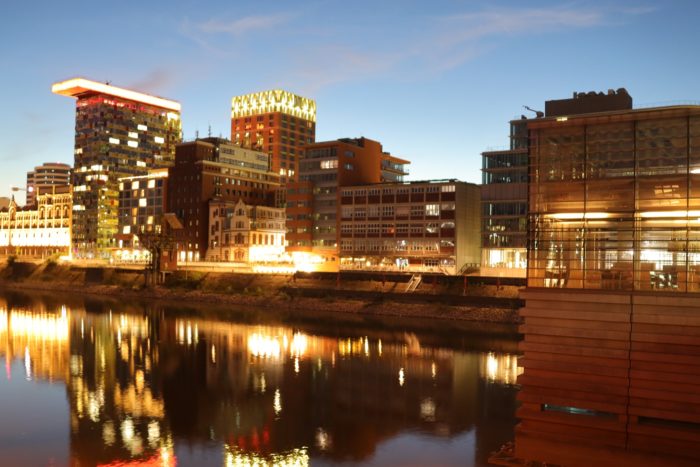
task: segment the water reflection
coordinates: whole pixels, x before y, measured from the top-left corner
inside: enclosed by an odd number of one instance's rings
[[[421,439],[448,440],[462,433],[475,433],[476,446],[460,445],[433,461],[450,466],[479,463],[492,450],[512,437],[515,387],[518,370],[516,355],[423,343],[421,337],[409,331],[358,335],[348,328],[346,335],[274,324],[239,323],[185,316],[165,319],[166,310],[113,308],[87,312],[90,307],[71,305],[19,307],[0,300],[0,354],[5,356],[8,381],[13,377],[11,361],[24,360],[27,384],[60,383],[65,385],[70,419],[70,457],[65,463],[116,465],[132,460],[144,465],[172,465],[187,463],[179,448],[197,446],[208,463],[231,465],[307,465],[311,460],[369,462],[382,444],[402,434],[418,433]]]

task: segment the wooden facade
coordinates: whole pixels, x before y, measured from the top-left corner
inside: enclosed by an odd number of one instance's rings
[[[687,294],[603,291],[562,291],[528,288],[520,295],[527,301],[520,313],[525,323],[521,326],[524,373],[518,379],[521,389],[518,397],[521,404],[517,414],[521,421],[516,430],[516,454],[518,458],[568,466],[585,465],[698,465],[700,461],[700,347],[700,294]]]

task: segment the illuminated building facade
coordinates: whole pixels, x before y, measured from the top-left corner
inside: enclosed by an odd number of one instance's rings
[[[694,446],[700,441],[700,402],[696,396],[700,378],[700,318],[700,182],[700,106],[687,105],[634,109],[625,90],[609,91],[609,97],[628,103],[631,108],[567,114],[581,97],[576,95],[544,118],[529,120],[530,154],[528,288],[520,294],[527,304],[521,309],[524,361],[518,416],[522,420],[516,431],[515,453],[519,458],[561,465],[695,465],[700,457]],[[583,95],[601,100],[605,95]]]
[[[34,168],[34,170],[27,173],[26,192],[26,205],[31,206],[35,204],[36,200],[36,194],[38,190],[45,192],[53,186],[70,186],[71,168],[68,164],[48,162]]]
[[[173,162],[176,144],[181,141],[180,104],[174,101],[80,78],[53,84],[52,92],[76,98],[76,126],[73,179],[75,197],[73,206],[74,214],[73,247],[76,255],[90,257],[96,256],[107,257],[110,249],[117,247],[116,235],[118,231],[118,178],[144,175],[151,169],[171,166]]]
[[[341,269],[373,269],[407,271],[433,271],[454,274],[460,273],[464,268],[478,265],[480,258],[480,187],[474,184],[450,180],[400,182],[346,187],[341,188],[340,248]]]
[[[72,209],[73,204],[70,186],[55,186],[45,193],[39,190],[37,194],[37,204],[32,208],[19,208],[13,198],[6,211],[0,211],[0,254],[30,257],[45,257],[55,254],[70,255],[71,241]]]
[[[302,146],[315,142],[316,104],[314,100],[296,95],[282,90],[272,90],[232,97],[231,128],[231,139],[234,144],[264,152],[271,156],[270,169],[279,174],[281,185],[298,180],[298,163],[303,154]]]
[[[228,261],[250,263],[280,262],[285,252],[285,210],[281,208],[276,208],[264,206],[246,205],[240,198],[237,202],[225,201],[221,199],[215,199],[209,202],[209,238],[206,261]]]
[[[480,273],[483,276],[526,277],[527,251],[528,155],[528,143],[527,120],[523,119],[510,121],[510,149],[487,151],[482,153],[482,225],[481,229],[482,241],[482,253]]]
[[[530,169],[531,176],[530,201],[531,240],[528,265],[528,286],[535,287],[630,290],[660,290],[672,292],[699,292],[700,286],[700,191],[696,186],[700,186],[700,106],[680,106],[540,119],[528,122],[531,134]]]
[[[167,203],[167,191],[168,169],[151,169],[147,175],[119,178],[119,221],[117,239],[117,249],[115,253],[115,259],[119,261],[146,261],[146,254],[138,249],[139,244],[138,235],[145,233],[160,234],[164,215]]]
[[[222,138],[204,138],[178,145],[176,151],[176,163],[169,171],[168,210],[176,215],[185,227],[176,233],[176,241],[179,261],[199,261],[205,258],[209,242],[210,200],[234,202],[241,200],[248,205],[272,205],[274,201],[274,193],[279,187],[279,174],[269,170],[269,155],[261,152],[239,147]]]
[[[307,146],[300,167],[300,178],[298,183],[287,185],[287,213],[288,245],[291,252],[310,252],[323,259],[323,263],[334,263],[332,269],[338,269],[339,224],[340,214],[339,187],[382,182],[383,178],[402,179],[406,173],[404,166],[409,162],[384,152],[379,142],[362,137],[354,139],[348,138],[325,142],[320,142]]]

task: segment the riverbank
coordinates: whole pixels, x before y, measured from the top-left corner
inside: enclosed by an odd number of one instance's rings
[[[401,293],[402,283],[397,280],[351,280],[339,281],[311,275],[296,275],[210,273],[179,271],[171,275],[164,286],[144,287],[143,272],[114,268],[84,268],[48,262],[43,264],[21,263],[6,264],[0,271],[0,285],[8,289],[65,292],[134,299],[149,299],[169,301],[181,304],[200,303],[270,308],[281,310],[315,311],[367,316],[385,316],[467,321],[485,323],[518,324],[518,300],[511,298],[514,294],[513,287],[505,286],[497,287],[471,284],[468,296],[452,293],[436,281],[420,293],[411,294]]]

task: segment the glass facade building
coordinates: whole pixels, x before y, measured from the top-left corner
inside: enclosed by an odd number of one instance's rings
[[[528,180],[528,143],[527,118],[510,121],[510,145],[508,149],[488,151],[482,153],[482,224],[481,228],[482,242],[481,274],[488,276],[524,277],[526,273],[527,257],[526,248],[527,244]]]
[[[116,236],[118,230],[119,178],[146,175],[150,169],[166,167],[173,165],[176,144],[181,140],[180,103],[97,82],[77,78],[52,85],[53,93],[77,98],[76,115],[73,181],[74,189],[74,203],[73,250],[77,257],[108,256],[110,249],[117,247]]]
[[[530,134],[529,187],[529,228],[528,287],[629,290],[659,290],[675,292],[700,292],[700,106],[673,106],[537,119],[528,122]]]

